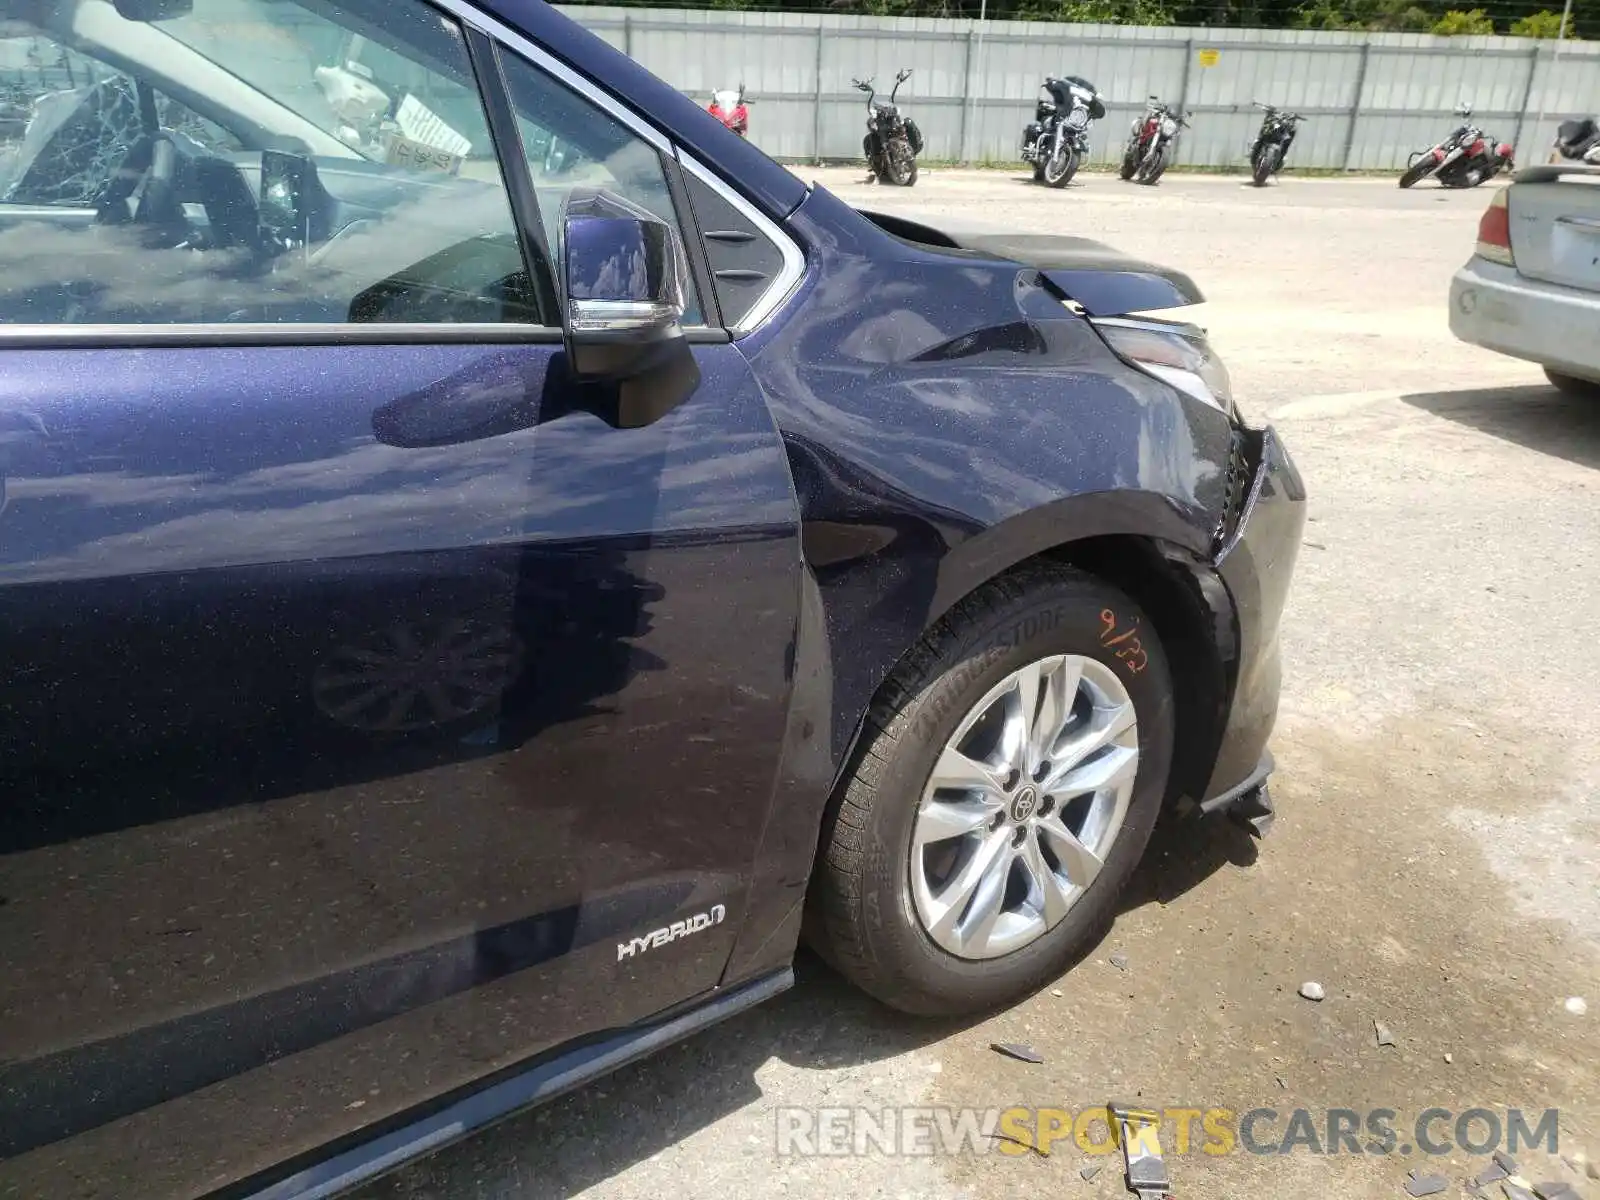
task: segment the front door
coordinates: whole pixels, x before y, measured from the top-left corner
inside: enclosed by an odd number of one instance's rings
[[[731,344],[696,344],[699,386],[642,420],[622,421],[602,389],[571,382],[549,298],[550,211],[566,187],[598,182],[677,220],[658,148],[529,62],[501,56],[521,137],[495,151],[462,29],[418,0],[322,5],[241,0],[158,25],[120,29],[71,19],[72,0],[33,34],[75,57],[79,78],[47,81],[68,140],[25,147],[33,192],[0,199],[0,475],[0,981],[0,1195],[186,1194],[227,1184],[584,1035],[634,1022],[714,987],[728,956],[777,764],[798,595],[797,521],[784,452],[744,361]],[[179,155],[175,173],[142,118],[176,93],[222,144],[160,125]],[[721,923],[641,953],[620,950],[655,929],[721,905]],[[83,190],[60,172],[109,162],[108,179]],[[691,296],[691,325],[713,306]],[[511,203],[536,193],[539,216]]]

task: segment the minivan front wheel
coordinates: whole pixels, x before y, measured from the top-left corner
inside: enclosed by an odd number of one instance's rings
[[[1173,700],[1166,660],[1153,626],[1128,596],[1091,576],[1039,567],[996,582],[959,605],[898,670],[870,715],[842,796],[824,835],[808,913],[808,939],[843,974],[888,1005],[915,1013],[948,1014],[976,1011],[1013,1000],[1060,975],[1110,918],[1118,894],[1144,851],[1165,793],[1173,744]]]

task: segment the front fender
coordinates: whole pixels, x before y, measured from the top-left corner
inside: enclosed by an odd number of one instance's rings
[[[940,618],[965,596],[1024,561],[1073,542],[1104,536],[1137,536],[1182,547],[1198,558],[1210,555],[1210,535],[1171,497],[1154,491],[1118,490],[1067,496],[1019,513],[953,547],[943,558],[929,612],[929,625]]]
[[[980,251],[961,251],[893,237],[818,187],[790,222],[813,252],[811,280],[784,318],[742,341],[786,445],[801,515],[803,553],[817,580],[833,677],[832,752],[841,762],[860,717],[896,663],[953,603],[1018,562],[1063,543],[1113,533],[1142,535],[1204,556],[1221,517],[1232,430],[1225,416],[1122,362],[1087,321],[1068,310],[1035,269]]]

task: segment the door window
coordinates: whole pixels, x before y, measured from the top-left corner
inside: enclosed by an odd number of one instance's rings
[[[683,227],[675,208],[660,152],[626,126],[537,67],[508,53],[501,63],[537,196],[548,245],[555,248],[562,204],[575,188],[603,187],[637,203],[681,232]],[[700,324],[703,318],[692,280],[686,282],[686,324]]]
[[[0,323],[548,322],[556,317],[529,278],[462,31],[454,21],[418,0],[345,0],[338,7],[284,0],[234,0],[161,22],[129,22],[96,0],[40,0],[28,9],[33,30],[7,21],[10,74],[0,126],[5,137],[0,196]]]

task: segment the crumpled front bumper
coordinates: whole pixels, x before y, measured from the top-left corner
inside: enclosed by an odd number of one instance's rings
[[[1213,562],[1233,600],[1238,630],[1238,669],[1229,712],[1202,808],[1208,812],[1256,800],[1273,766],[1267,746],[1277,716],[1281,674],[1278,639],[1279,625],[1306,519],[1306,494],[1302,479],[1274,429],[1245,430],[1247,460],[1254,462],[1238,521]]]

